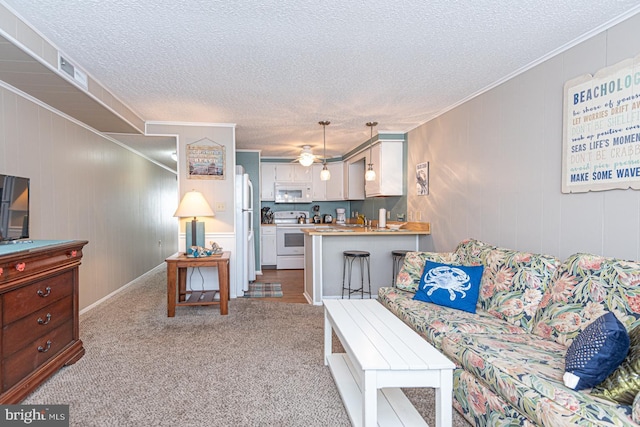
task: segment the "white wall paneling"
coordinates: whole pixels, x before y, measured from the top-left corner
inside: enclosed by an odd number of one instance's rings
[[[83,265],[80,269],[80,309],[86,307],[110,294],[146,272],[163,263],[165,258],[177,250],[176,220],[172,216],[177,204],[176,174],[123,147],[110,138],[62,114],[0,82],[0,169],[3,173],[29,177],[31,181],[30,214],[30,238],[35,239],[85,239],[90,242],[84,249]]]

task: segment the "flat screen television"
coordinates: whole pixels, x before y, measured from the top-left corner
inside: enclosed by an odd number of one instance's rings
[[[29,178],[20,177],[0,174],[0,242],[5,242],[29,238],[29,190],[30,182]]]

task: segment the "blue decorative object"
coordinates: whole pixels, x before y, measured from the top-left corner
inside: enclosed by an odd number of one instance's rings
[[[430,261],[426,261],[423,273],[420,282],[419,288],[413,299],[437,304],[465,311],[472,313],[476,313],[476,306],[479,294],[481,280],[484,267],[482,265],[476,266],[468,266],[444,264]]]
[[[565,356],[565,372],[564,380],[566,386],[577,390],[591,388],[599,384],[621,364],[627,355],[630,344],[630,338],[624,326],[613,313],[609,312],[600,317],[590,324],[574,339]]]

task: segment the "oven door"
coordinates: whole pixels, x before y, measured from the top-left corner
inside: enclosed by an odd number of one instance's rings
[[[284,226],[278,225],[276,229],[276,246],[277,250],[276,253],[278,256],[297,255],[304,255],[304,234],[299,226]]]

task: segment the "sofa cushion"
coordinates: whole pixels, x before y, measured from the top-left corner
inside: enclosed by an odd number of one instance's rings
[[[560,260],[552,256],[535,254],[500,248],[494,248],[485,252],[484,261],[485,269],[482,280],[478,304],[482,309],[507,322],[521,326],[530,331],[532,330],[534,317],[539,303],[548,287],[554,274],[560,265]]]
[[[424,302],[413,299],[414,293],[391,287],[381,287],[378,293],[378,300],[397,316],[424,337],[431,344],[439,348],[445,335],[450,337],[469,333],[480,334],[484,333],[492,335],[505,334],[525,334],[525,330],[515,325],[511,325],[485,312],[479,311],[473,314],[451,308]]]
[[[577,390],[591,388],[600,383],[619,366],[628,353],[630,340],[627,332],[623,325],[619,322],[613,313],[608,312],[601,316],[585,328],[574,340],[570,346],[565,357],[565,367],[564,382],[567,387]]]
[[[403,264],[396,278],[395,286],[400,289],[413,292],[418,290],[424,267],[426,261],[431,261],[443,263],[457,263],[457,255],[453,253],[419,252],[409,252],[405,255]]]
[[[475,239],[466,239],[460,242],[454,252],[458,258],[458,262],[465,265],[486,265],[486,257],[488,253],[497,247]]]
[[[534,334],[551,339],[568,347],[581,331],[589,324],[606,312],[612,312],[628,331],[640,323],[640,263],[579,253],[571,256],[557,271],[548,289],[543,295],[534,319]]]
[[[594,387],[590,394],[611,400],[618,403],[630,405],[633,403],[636,396],[640,391],[640,327],[635,327],[629,332],[630,344],[629,352],[627,356],[620,366],[601,383]]]
[[[432,303],[472,313],[476,313],[476,307],[483,270],[484,266],[464,266],[455,264],[446,264],[430,261],[426,261],[419,288],[415,294],[414,299]]]
[[[485,426],[532,427],[531,422],[514,407],[506,402],[502,397],[495,394],[486,387],[475,377],[462,369],[458,368],[453,370],[453,406],[459,412],[469,421],[472,426]]]
[[[474,376],[491,391],[518,409],[520,413],[525,414],[535,425],[556,426],[565,425],[598,426],[631,425],[631,407],[619,405],[593,397],[587,393],[570,389],[564,386],[562,379],[566,349],[563,345],[532,334],[471,334],[457,335],[451,340],[449,336],[442,338],[441,351],[450,358],[459,366]]]

